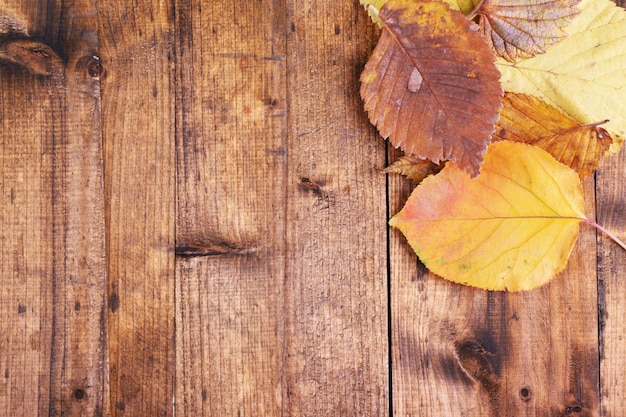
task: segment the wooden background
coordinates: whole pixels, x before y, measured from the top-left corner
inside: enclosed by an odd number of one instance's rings
[[[522,294],[492,293],[453,284],[429,275],[418,263],[400,234],[386,226],[389,216],[398,211],[411,190],[407,181],[380,172],[396,155],[369,125],[358,94],[360,73],[379,35],[357,0],[0,0],[0,256],[0,415],[5,416],[418,416],[592,416],[621,417],[626,407],[626,335],[625,254],[618,246],[584,225],[567,270],[542,289]],[[585,182],[588,214],[622,238],[626,238],[626,161],[623,153],[604,162],[595,177]]]

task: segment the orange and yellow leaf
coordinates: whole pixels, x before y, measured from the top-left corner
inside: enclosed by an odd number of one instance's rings
[[[433,272],[451,281],[491,290],[529,290],[544,284],[564,268],[578,235],[579,222],[586,221],[583,209],[583,197],[581,183],[576,172],[558,162],[544,150],[529,145],[506,141],[501,141],[490,144],[480,176],[472,179],[454,163],[448,163],[440,173],[427,178],[414,190],[403,209],[390,220],[390,225],[400,229],[422,262]]]

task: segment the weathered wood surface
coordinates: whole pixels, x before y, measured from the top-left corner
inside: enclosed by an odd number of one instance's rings
[[[357,1],[269,0],[233,2],[223,0],[103,1],[0,0],[0,415],[131,416],[581,416],[620,417],[626,405],[626,354],[624,348],[626,304],[623,300],[624,254],[616,245],[584,226],[567,270],[545,288],[522,294],[490,293],[449,283],[425,272],[397,231],[386,229],[387,218],[401,207],[411,188],[406,181],[379,172],[395,156],[368,123],[358,96],[358,77],[378,35]],[[595,179],[586,181],[587,213],[625,239],[626,161],[623,153],[604,162]]]
[[[97,415],[103,413],[104,383],[106,376],[105,307],[105,237],[100,98],[100,86],[89,70],[97,50],[97,12],[91,3],[77,1],[65,6],[38,1],[28,2],[4,2],[0,10],[8,10],[9,30],[30,34],[34,41],[22,56],[26,69],[6,65],[0,72],[2,99],[2,128],[0,136],[0,186],[2,198],[0,221],[1,234],[2,316],[0,323],[0,365],[4,378],[0,384],[0,414],[14,416],[51,415]],[[45,48],[53,46],[64,62],[54,55],[48,55]],[[37,43],[40,38],[47,38],[47,45]],[[3,48],[13,42],[4,40]]]

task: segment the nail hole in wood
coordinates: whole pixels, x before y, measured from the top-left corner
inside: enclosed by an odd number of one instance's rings
[[[523,401],[529,401],[531,398],[531,392],[529,388],[528,388],[525,387],[520,390],[520,397],[521,397]]]
[[[75,389],[73,393],[73,397],[78,401],[82,400],[84,399],[86,395],[83,389]]]

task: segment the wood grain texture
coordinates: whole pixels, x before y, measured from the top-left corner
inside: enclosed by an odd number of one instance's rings
[[[393,231],[391,249],[391,284],[394,414],[404,416],[478,415],[483,416],[561,416],[572,415],[599,416],[597,325],[597,291],[595,277],[595,232],[583,226],[578,242],[571,256],[567,269],[543,288],[523,293],[488,292],[447,282],[411,262],[412,255],[398,232]],[[408,191],[398,178],[390,179],[390,196],[399,195],[395,203],[399,209]],[[593,195],[593,182],[588,180],[585,187],[586,195]],[[593,199],[587,199],[587,212],[593,216]]]
[[[357,93],[359,85],[358,79],[376,36],[374,27],[358,2],[342,2],[295,0],[288,2],[287,25],[288,158],[287,189],[287,266],[285,286],[286,308],[285,320],[286,332],[285,395],[287,402],[284,415],[301,416],[388,416],[388,381],[386,228],[385,177],[381,173],[385,159],[384,144],[369,126]]]
[[[60,123],[60,129],[52,129],[54,144],[53,193],[53,245],[55,252],[54,272],[52,286],[52,306],[53,318],[52,339],[50,416],[77,415],[98,416],[104,413],[104,386],[106,374],[106,294],[105,229],[103,181],[103,163],[100,108],[100,86],[98,74],[93,72],[93,67],[99,65],[97,27],[97,12],[94,0],[73,1],[57,9],[48,6],[48,17],[58,17],[60,22],[57,37],[50,35],[46,37],[59,47],[59,54],[68,60],[63,74],[53,69],[52,77],[63,76],[56,92],[63,107],[55,117]],[[47,32],[55,33],[54,29],[48,27]]]
[[[174,283],[175,137],[175,95],[174,8],[169,1],[98,1],[100,49],[103,70],[102,83],[102,100],[107,238],[108,290],[108,353],[110,369],[109,405],[112,416],[173,416],[174,378]]]
[[[0,0],[0,347],[0,416],[339,416],[620,417],[626,407],[626,357],[623,340],[626,329],[626,304],[623,299],[624,251],[585,225],[566,271],[545,287],[524,294],[493,293],[453,284],[426,273],[398,231],[386,229],[387,217],[398,211],[410,193],[410,184],[396,176],[383,176],[387,145],[369,124],[358,95],[360,74],[379,34],[357,1],[261,0],[240,2],[195,0]],[[626,158],[623,153],[603,162],[595,180],[585,182],[588,215],[593,216],[595,195],[598,222],[625,240]],[[389,147],[391,162],[398,154]]]
[[[49,409],[50,389],[50,343],[52,335],[52,278],[54,270],[54,252],[52,244],[53,204],[52,186],[53,180],[53,148],[52,127],[55,123],[51,108],[61,108],[55,93],[55,79],[40,80],[25,71],[14,73],[0,67],[2,99],[0,111],[0,186],[2,202],[0,217],[2,236],[0,240],[0,272],[3,280],[0,289],[0,377],[0,414],[16,416],[46,415]]]
[[[285,247],[286,102],[285,97],[285,2],[268,0],[256,2],[204,1],[180,2],[176,10],[179,41],[177,159],[177,304],[176,410],[178,415],[197,416],[281,416],[284,400],[282,390],[283,379]]]
[[[48,17],[48,1],[44,0],[3,0],[0,4],[0,35],[21,35],[33,38],[41,38],[46,32],[46,28],[53,28],[49,23],[56,20]]]
[[[616,417],[624,414],[626,407],[626,397],[624,389],[626,385],[626,351],[624,347],[624,336],[626,332],[626,301],[624,295],[624,277],[626,277],[626,267],[624,250],[605,236],[598,234],[598,261],[599,331],[601,417]],[[624,181],[626,174],[626,155],[623,150],[618,154],[603,161],[596,175],[596,196],[598,203],[597,222],[622,240],[626,242],[626,185]]]
[[[29,19],[23,26],[34,27],[42,38],[33,42],[52,51],[52,45],[67,59],[63,63],[53,51],[56,61],[44,77],[31,75],[33,68],[8,65],[0,71],[11,80],[3,89],[3,138],[9,139],[1,149],[9,181],[1,181],[11,203],[2,208],[13,207],[8,217],[10,226],[3,253],[13,244],[12,266],[3,270],[3,277],[13,277],[24,286],[17,298],[18,322],[7,315],[9,325],[18,323],[23,339],[11,337],[7,351],[12,364],[16,358],[27,357],[19,370],[5,367],[5,377],[22,375],[21,384],[7,384],[10,401],[6,415],[103,415],[105,360],[104,319],[105,297],[104,206],[98,79],[90,75],[88,66],[97,50],[96,9],[90,1],[82,1],[68,5],[48,6],[44,17],[26,13]],[[27,2],[31,12],[43,9],[41,2]],[[20,320],[29,326],[19,325]]]

